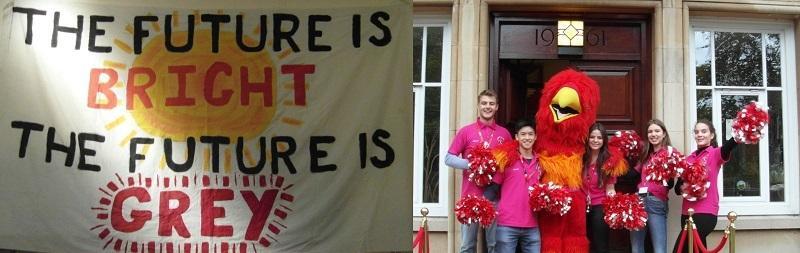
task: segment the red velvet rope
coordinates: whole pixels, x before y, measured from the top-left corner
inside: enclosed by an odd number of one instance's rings
[[[704,253],[718,253],[724,246],[727,241],[727,235],[723,236],[723,237],[719,244],[713,249],[709,251],[702,243],[700,236],[697,230],[693,230],[693,235],[697,243],[695,249],[699,248],[699,252]]]
[[[680,234],[680,238],[677,250],[678,253],[681,253],[684,247],[686,238],[687,231],[686,230],[682,230],[682,231]]]
[[[698,241],[694,245],[694,252],[697,253],[707,253],[703,247],[702,242]]]
[[[420,250],[417,252],[424,252],[425,238],[424,239],[425,232],[425,228],[420,226],[419,230],[416,235],[412,245],[412,251],[414,248],[418,248]]]
[[[692,232],[694,240],[694,244],[693,247],[696,253],[717,253],[721,251],[724,246],[727,242],[728,238],[728,234],[725,234],[718,245],[713,249],[709,250],[703,245],[698,231],[695,228]],[[680,238],[679,243],[677,249],[678,249],[677,253],[682,253],[686,240],[686,230],[682,230],[680,234]]]

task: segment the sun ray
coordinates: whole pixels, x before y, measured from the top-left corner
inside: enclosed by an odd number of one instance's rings
[[[133,53],[131,52],[133,51],[131,46],[124,42],[118,39],[114,39],[113,42],[119,49],[129,54]]]
[[[279,59],[283,60],[285,58],[292,53],[292,50],[291,49],[287,49],[279,53],[278,58]]]
[[[281,142],[277,144],[277,147],[279,152],[283,152],[287,150],[288,148],[288,147],[285,143]]]
[[[126,69],[126,64],[121,63],[109,60],[104,60],[103,63],[104,66],[107,67],[119,69],[121,70]]]
[[[209,149],[208,147],[204,149],[203,169],[205,172],[209,172],[210,170],[210,162],[211,154],[210,147]]]
[[[179,13],[178,11],[173,11],[172,14],[172,18],[171,23],[172,21],[172,26],[177,26],[178,24],[178,19],[179,21],[178,17]]]
[[[134,34],[132,25],[131,24],[127,24],[125,28],[125,31],[132,35]]]
[[[253,29],[252,33],[258,35],[260,35],[261,26],[260,22],[259,25],[258,23],[254,29]]]
[[[148,153],[151,146],[154,146],[151,144],[145,144],[143,145],[142,154],[146,154]]]
[[[133,130],[121,141],[120,140],[119,146],[122,147],[123,147],[128,144],[133,137],[137,134],[137,131]]]
[[[302,125],[303,121],[301,121],[301,120],[289,117],[283,117],[282,116],[281,121],[287,124],[292,125],[298,126]]]
[[[253,165],[255,164],[255,160],[254,159],[251,151],[250,151],[249,147],[244,147],[244,156],[248,163],[248,164]]]
[[[123,83],[121,81],[117,81],[119,82],[115,83],[113,87],[118,88],[119,88],[123,87]]]
[[[156,32],[160,32],[161,29],[159,24],[157,23],[159,22],[151,22],[151,26],[154,30]],[[152,16],[152,13],[148,13],[149,16]]]
[[[200,11],[198,10],[194,10],[193,13],[195,17],[196,17],[194,21],[196,25],[200,23]]]
[[[254,45],[255,43],[254,39],[246,35],[243,38],[244,43],[250,45]]]
[[[160,160],[159,163],[158,169],[161,169],[162,170],[166,168],[166,156],[164,155],[162,155]]]

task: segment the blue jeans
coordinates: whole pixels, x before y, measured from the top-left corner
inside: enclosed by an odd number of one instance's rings
[[[462,240],[461,244],[460,253],[476,253],[476,244],[479,230],[480,226],[478,223],[473,223],[471,224],[462,224],[461,227]],[[485,234],[487,250],[488,253],[494,253],[495,244],[495,231],[497,226],[495,221],[489,227],[485,228]]]
[[[521,228],[498,225],[496,231],[496,253],[513,253],[517,252],[517,245],[519,244],[522,253],[539,253],[541,249],[540,233],[538,228]]]
[[[645,247],[644,243],[646,234],[649,229],[651,240],[653,245],[654,253],[666,253],[667,242],[666,244],[667,230],[666,225],[668,209],[667,203],[653,196],[648,196],[643,199],[648,217],[645,228],[638,231],[631,231],[630,235],[631,241],[632,253],[645,253]]]

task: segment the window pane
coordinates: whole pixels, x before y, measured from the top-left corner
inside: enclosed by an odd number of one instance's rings
[[[771,121],[768,125],[769,155],[769,170],[770,202],[781,202],[785,201],[784,196],[784,156],[783,135],[782,102],[781,91],[768,91],[768,101],[770,120]]]
[[[443,35],[443,27],[427,27],[427,41],[426,46],[427,50],[426,54],[426,71],[425,82],[441,82],[442,60],[442,51],[443,43],[442,45]]]
[[[694,41],[695,39],[695,61],[696,83],[697,86],[711,86],[711,48],[710,44],[711,36],[711,32],[705,31],[696,31]]]
[[[715,32],[714,40],[715,50],[715,77],[717,86],[763,86],[762,67],[762,58],[761,33]]]
[[[439,160],[440,114],[440,105],[441,97],[440,92],[440,87],[425,87],[425,94],[424,134],[423,179],[424,183],[423,188],[423,202],[428,203],[439,203]]]
[[[780,38],[779,34],[768,34],[766,41],[766,54],[767,82],[768,86],[773,87],[781,87],[781,69],[780,46]]]
[[[740,144],[732,152],[730,160],[723,166],[723,196],[760,196],[760,186],[759,175],[760,171],[759,160],[759,145],[748,145]],[[740,95],[721,95],[722,117],[722,129],[726,129],[722,140],[728,140],[731,136],[730,131],[732,122],[739,110],[751,101],[757,100],[757,96],[751,95],[746,96]]]
[[[711,90],[697,90],[697,116],[697,120],[704,119],[708,120],[712,120],[712,105],[713,105],[712,101]]]
[[[413,27],[413,82],[421,82],[421,77],[422,55],[422,47],[423,27]]]

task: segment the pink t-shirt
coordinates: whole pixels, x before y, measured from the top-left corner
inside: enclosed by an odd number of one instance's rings
[[[638,183],[638,188],[647,187],[649,193],[661,200],[666,202],[668,199],[667,195],[668,191],[667,187],[662,184],[662,182],[656,182],[647,180],[646,177],[649,172],[647,168],[650,163],[654,153],[650,157],[644,164],[640,164],[635,167],[636,171],[641,172],[641,180],[639,184]],[[656,152],[665,152],[670,147],[665,147]]]
[[[538,227],[536,217],[530,208],[529,203],[529,192],[528,187],[539,183],[540,170],[537,159],[533,158],[529,163],[525,163],[521,160],[517,160],[510,166],[505,169],[503,173],[497,173],[493,179],[495,183],[501,184],[500,197],[498,205],[497,225],[525,228],[531,228]]]
[[[584,181],[584,188],[590,198],[591,204],[589,205],[601,205],[603,201],[606,197],[606,185],[612,185],[616,183],[616,177],[609,177],[606,181],[603,186],[598,186],[599,178],[596,171],[595,164],[591,164],[589,167],[589,171]]]
[[[490,148],[496,146],[512,139],[510,133],[505,128],[500,126],[493,122],[490,124],[483,124],[479,120],[474,123],[463,127],[458,131],[447,153],[465,158],[467,150],[479,146],[483,142],[488,142]],[[474,183],[468,180],[469,176],[469,170],[463,170],[462,175],[462,187],[461,196],[471,195],[478,196],[483,196],[483,190]]]
[[[719,197],[717,179],[722,166],[726,162],[721,155],[721,147],[708,147],[701,151],[696,151],[687,156],[686,160],[691,163],[697,161],[703,162],[705,166],[708,178],[710,182],[710,186],[707,192],[706,198],[699,199],[695,201],[689,201],[683,198],[682,210],[682,214],[688,215],[688,209],[693,208],[696,213],[701,213],[717,215],[719,210]]]

